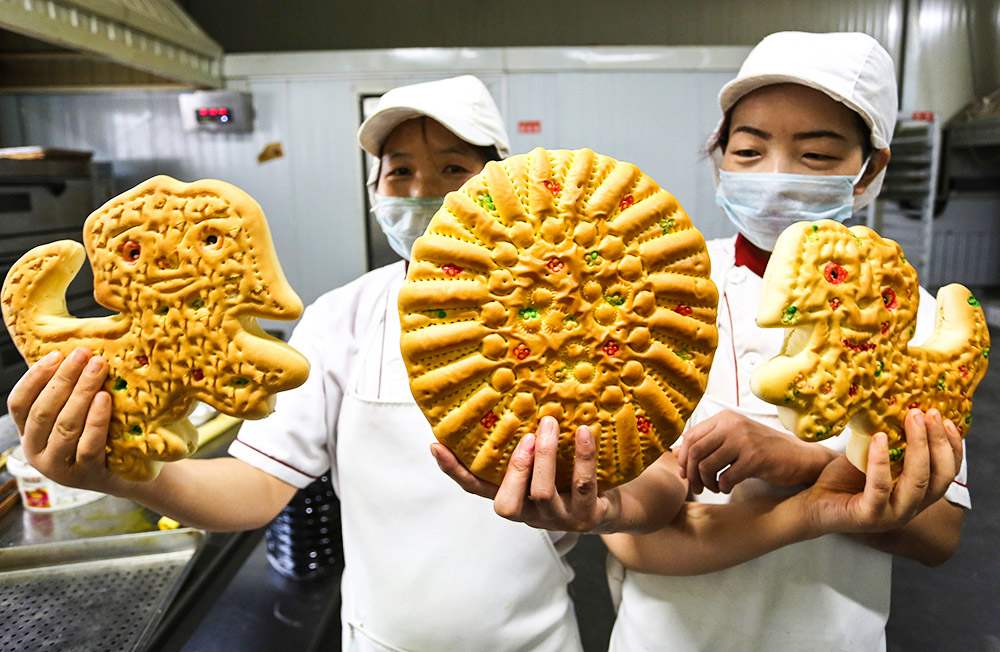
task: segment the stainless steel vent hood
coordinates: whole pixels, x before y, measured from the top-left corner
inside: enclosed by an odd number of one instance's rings
[[[51,92],[113,90],[135,88],[221,88],[223,50],[172,0],[0,0],[0,92]]]

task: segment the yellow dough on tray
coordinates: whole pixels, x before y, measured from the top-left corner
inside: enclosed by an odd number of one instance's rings
[[[449,194],[424,235],[415,242],[407,279],[398,296],[402,328],[401,348],[413,394],[437,436],[477,477],[496,484],[502,480],[510,455],[521,437],[536,430],[540,417],[551,414],[561,424],[557,484],[563,490],[571,484],[576,426],[589,425],[597,441],[598,483],[603,490],[635,478],[674,442],[704,391],[718,338],[715,324],[718,293],[709,276],[710,264],[704,239],[674,198],[635,166],[586,150],[537,150],[489,164],[458,191]]]
[[[800,222],[782,232],[766,269],[757,325],[787,328],[783,352],[757,369],[751,379],[751,390],[760,398],[777,406],[783,425],[804,440],[815,441],[839,434],[849,424],[853,432],[847,455],[858,468],[865,470],[870,436],[881,431],[888,434],[893,477],[901,473],[905,448],[903,422],[909,408],[937,409],[965,435],[971,420],[972,394],[987,370],[990,347],[989,330],[981,307],[969,290],[957,283],[942,287],[937,294],[936,319],[933,336],[920,346],[908,345],[914,333],[919,297],[917,273],[906,260],[899,245],[862,226],[848,228],[834,221]]]
[[[84,227],[84,247],[71,239],[33,248],[11,267],[0,295],[4,320],[17,348],[30,365],[54,349],[68,355],[75,347],[86,346],[107,359],[110,369],[105,387],[112,397],[112,415],[106,459],[111,471],[129,479],[148,480],[156,476],[163,462],[183,458],[197,447],[197,431],[186,417],[198,399],[232,416],[261,419],[272,411],[274,393],[301,385],[308,376],[309,364],[296,350],[263,332],[255,318],[293,320],[301,314],[302,304],[281,272],[263,213],[253,198],[230,184],[213,180],[185,183],[159,175],[114,198],[89,216]],[[67,313],[66,290],[88,255],[94,272],[96,301],[118,315],[80,319]]]

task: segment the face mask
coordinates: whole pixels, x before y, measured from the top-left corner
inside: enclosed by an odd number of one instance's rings
[[[444,197],[391,197],[374,193],[375,200],[372,210],[377,221],[393,250],[405,259],[409,261],[411,249],[416,239],[424,233],[432,217],[443,204]]]
[[[720,170],[716,200],[739,231],[756,246],[766,251],[773,251],[779,235],[787,227],[796,222],[828,219],[843,222],[852,215],[854,203],[854,187],[867,166],[867,160],[856,176],[835,176],[780,173],[740,173]]]

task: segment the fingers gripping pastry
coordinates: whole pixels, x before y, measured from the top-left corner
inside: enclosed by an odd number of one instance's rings
[[[863,226],[848,228],[834,221],[799,222],[782,232],[765,272],[757,325],[787,328],[782,353],[757,369],[751,379],[751,389],[759,398],[777,405],[782,424],[805,441],[817,441],[840,433],[849,424],[853,433],[848,445],[848,457],[858,468],[865,470],[870,436],[879,431],[888,434],[893,477],[901,473],[905,447],[903,421],[909,408],[939,409],[944,417],[953,421],[964,437],[970,423],[973,392],[986,371],[990,345],[987,323],[979,303],[966,288],[955,283],[942,288],[937,295],[935,331],[921,347],[908,345],[914,333],[919,298],[917,273],[906,261],[900,246]]]
[[[160,175],[107,202],[85,220],[84,240],[95,278],[95,300],[119,314],[107,317],[79,319],[68,314],[64,293],[85,259],[84,247],[70,239],[34,248],[13,265],[2,288],[2,314],[15,344],[30,365],[53,349],[67,354],[77,347],[86,346],[109,361],[109,374],[105,387],[113,399],[106,463],[113,472],[130,479],[147,480],[156,476],[163,462],[180,459],[194,451],[198,434],[187,418],[197,398],[230,415],[260,419],[271,412],[275,393],[304,383],[310,366],[296,350],[263,332],[255,318],[296,319],[303,308],[280,269],[263,213],[255,201],[239,189],[221,181],[204,180],[188,184]]]
[[[521,437],[536,430],[540,417],[551,414],[561,424],[557,478],[560,490],[570,486],[574,457],[574,433],[578,425],[588,425],[596,438],[598,485],[603,490],[633,479],[673,443],[703,393],[717,342],[715,323],[718,292],[709,277],[710,265],[704,240],[674,198],[633,165],[585,150],[538,150],[487,165],[483,172],[449,195],[412,251],[407,280],[399,295],[402,330],[401,348],[414,396],[437,436],[477,477],[499,485],[512,452]]]

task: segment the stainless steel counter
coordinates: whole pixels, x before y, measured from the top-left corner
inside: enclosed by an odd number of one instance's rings
[[[237,650],[247,652],[279,650],[339,650],[339,574],[312,583],[298,583],[287,579],[272,568],[266,558],[265,527],[253,531],[229,533],[209,533],[184,580],[144,649],[157,652],[192,651],[204,652]],[[22,545],[133,533],[156,531],[159,515],[129,500],[106,496],[92,503],[60,512],[46,513],[27,512],[20,503],[0,519],[0,549]],[[223,456],[239,428],[232,428],[199,450],[197,457]]]

